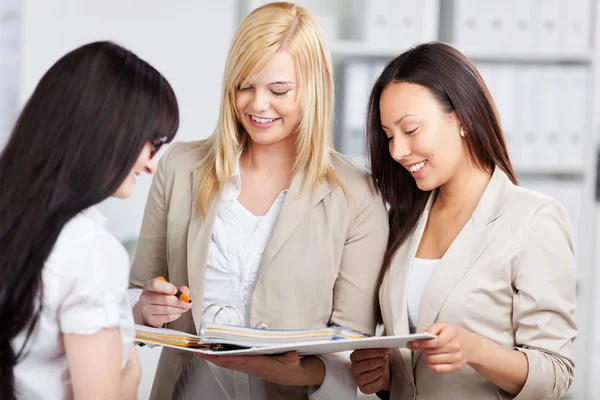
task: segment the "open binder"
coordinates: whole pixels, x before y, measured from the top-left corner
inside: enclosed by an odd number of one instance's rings
[[[217,304],[211,304],[203,311],[203,317],[207,310],[214,307],[218,307],[215,317],[222,312],[228,315],[229,323],[233,320],[230,311],[234,312],[240,325],[219,324],[214,322],[200,326],[200,336],[165,328],[155,328],[136,324],[136,342],[153,346],[157,345],[190,351],[221,355],[270,355],[296,351],[301,355],[317,355],[361,349],[378,348],[397,348],[406,347],[407,343],[414,340],[436,338],[428,333],[378,337],[371,337],[344,327],[334,326],[310,329],[282,330],[253,328],[242,326],[243,320],[241,315],[234,307]]]
[[[375,337],[369,337],[358,334],[344,328],[335,327],[318,329],[284,330],[271,330],[215,324],[207,324],[202,331],[202,336],[191,335],[187,333],[163,328],[153,328],[136,324],[136,341],[140,343],[175,348],[188,351],[220,355],[272,355],[296,351],[302,356],[325,354],[359,349],[380,348],[398,348],[405,347],[408,342],[413,340],[435,338],[435,336],[428,333],[404,335]]]

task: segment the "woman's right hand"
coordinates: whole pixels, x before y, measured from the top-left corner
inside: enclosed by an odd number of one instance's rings
[[[389,349],[367,349],[363,350],[357,350],[352,353],[350,357],[352,362],[351,373],[358,388],[365,394],[371,394],[376,393],[382,390],[390,390],[390,384]]]
[[[191,308],[193,304],[182,301],[175,295],[178,289],[182,292],[189,295],[189,288],[185,286],[177,287],[170,283],[162,280],[158,278],[154,278],[144,284],[143,290],[141,295],[133,310],[135,322],[154,327],[159,327],[166,323],[173,321],[177,319]]]

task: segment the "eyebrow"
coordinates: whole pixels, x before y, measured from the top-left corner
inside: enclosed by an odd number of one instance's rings
[[[407,114],[403,116],[396,121],[395,121],[393,125],[398,126],[402,121],[404,119],[407,117],[416,117],[416,115],[412,114]],[[389,129],[388,127],[382,124],[382,128]]]
[[[291,84],[295,84],[295,82],[291,81],[275,81],[277,82],[272,82],[268,84],[271,85],[280,85]]]

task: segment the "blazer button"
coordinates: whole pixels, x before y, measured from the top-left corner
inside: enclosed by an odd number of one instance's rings
[[[256,327],[258,329],[269,329],[269,326],[268,325],[263,323],[259,323]]]

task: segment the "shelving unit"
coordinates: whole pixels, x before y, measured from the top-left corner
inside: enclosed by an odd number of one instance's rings
[[[557,51],[543,51],[539,52],[525,51],[484,49],[460,47],[462,52],[466,55],[474,62],[490,62],[526,64],[543,64],[547,63],[554,64],[581,64],[586,65],[590,63],[592,59],[592,55],[589,51],[581,50],[559,52]],[[404,51],[404,49],[394,45],[389,45],[378,43],[365,43],[364,41],[352,40],[333,40],[329,45],[333,57],[338,61],[342,59],[349,60],[378,58],[387,59],[392,59]],[[459,47],[452,43],[447,43],[456,47]]]

